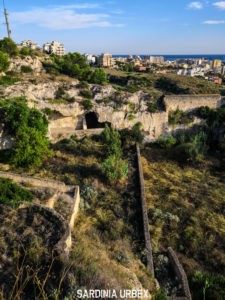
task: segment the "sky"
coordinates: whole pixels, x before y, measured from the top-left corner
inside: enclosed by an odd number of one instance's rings
[[[110,1],[98,0],[89,0],[85,1],[75,0],[18,0],[5,0],[9,15],[12,37],[17,43],[26,39],[30,39],[42,46],[46,42],[54,40],[61,42],[65,45],[67,52],[74,52],[98,54],[105,52],[116,54],[225,54],[225,1],[209,0],[194,1],[182,0],[114,0]],[[1,15],[0,20],[0,37],[6,36],[6,29],[4,23],[3,4],[0,4]]]

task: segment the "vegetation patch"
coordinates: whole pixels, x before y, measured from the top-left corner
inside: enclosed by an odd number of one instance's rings
[[[17,207],[24,202],[30,202],[32,201],[34,197],[32,193],[29,191],[12,182],[12,181],[13,180],[0,178],[0,202],[1,204],[5,204],[11,206],[15,208]]]
[[[48,128],[48,122],[45,116],[39,111],[35,109],[29,109],[27,105],[23,99],[14,99],[6,101],[1,99],[0,103],[0,117],[5,126],[6,129],[11,136],[15,137],[15,143],[10,153],[9,158],[9,162],[17,167],[28,168],[32,166],[35,167],[39,167],[42,163],[42,161],[51,155],[50,145],[46,136]]]
[[[21,68],[21,72],[24,73],[32,73],[33,71],[33,70],[30,66],[24,65],[22,65]]]
[[[170,111],[169,114],[169,124],[172,125],[182,125],[182,124],[186,125],[192,123],[194,118],[192,114],[183,111],[177,108],[175,111]]]

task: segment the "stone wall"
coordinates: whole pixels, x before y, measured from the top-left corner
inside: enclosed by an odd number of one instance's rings
[[[62,225],[64,229],[64,233],[62,237],[58,243],[56,249],[60,254],[62,253],[68,255],[69,252],[72,246],[72,231],[76,217],[79,211],[80,197],[80,191],[79,186],[75,186],[66,185],[62,182],[51,180],[47,180],[19,174],[8,172],[0,172],[0,178],[8,178],[18,183],[25,183],[32,186],[37,187],[42,187],[54,189],[57,191],[50,200],[50,202],[48,201],[45,206],[38,204],[32,204],[31,207],[32,210],[40,212],[40,209],[43,214],[54,221],[54,220],[58,222],[61,230]],[[71,210],[71,214],[69,220],[65,220],[61,215],[54,210],[54,206],[56,205],[56,201],[60,201],[56,198],[62,193],[73,192],[73,198]]]
[[[29,185],[39,187],[43,187],[55,189],[62,192],[69,192],[74,187],[72,186],[66,185],[62,182],[57,181],[53,180],[47,180],[30,176],[8,172],[6,172],[0,171],[0,178],[8,178],[18,183],[25,183]]]
[[[146,254],[147,262],[147,266],[151,274],[154,276],[154,268],[152,250],[150,235],[149,229],[148,214],[146,201],[145,192],[144,187],[145,189],[144,181],[142,165],[140,151],[140,149],[138,145],[136,147],[137,153],[138,171],[139,175],[140,191],[141,204],[142,210],[143,226],[145,242]]]
[[[218,94],[219,95],[167,95],[164,97],[164,101],[166,109],[167,112],[172,111],[177,109],[177,108],[184,111],[189,111],[198,108],[202,106],[207,106],[212,109],[219,108],[223,103],[222,97]]]
[[[184,298],[181,298],[182,299],[190,300],[192,299],[190,291],[187,277],[185,272],[181,264],[180,263],[178,258],[176,254],[170,246],[168,249],[168,253],[170,260],[171,264],[178,279],[182,284],[182,286]],[[178,300],[179,298],[175,297],[177,298],[172,298]]]

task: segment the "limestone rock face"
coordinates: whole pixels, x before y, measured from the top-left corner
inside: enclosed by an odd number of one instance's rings
[[[93,106],[90,110],[95,113],[100,123],[109,122],[114,128],[121,129],[125,128],[130,129],[137,123],[141,123],[143,132],[145,133],[145,140],[149,142],[157,140],[163,134],[170,133],[176,129],[168,127],[168,117],[169,111],[179,108],[185,111],[198,108],[206,105],[212,108],[216,108],[222,105],[224,101],[220,95],[193,95],[165,96],[164,103],[167,110],[154,113],[148,112],[147,99],[149,95],[141,91],[135,93],[119,92],[110,85],[103,86],[97,85],[89,85],[87,88],[93,92],[93,99],[90,100]],[[85,110],[82,104],[83,99],[80,95],[80,90],[77,86],[78,80],[72,80],[68,82],[51,81],[35,83],[27,82],[20,82],[8,87],[4,87],[1,91],[3,97],[8,98],[23,96],[27,97],[29,107],[34,107],[40,110],[47,108],[51,109],[54,113],[54,118],[49,118],[49,131],[48,136],[54,143],[57,139],[66,138],[85,130],[85,123],[86,115],[89,111]],[[55,96],[59,87],[63,88],[65,94],[69,97],[73,97],[73,103],[68,103],[64,100],[65,103],[57,103]],[[95,131],[99,133],[99,129]]]
[[[43,71],[43,67],[42,64],[43,58],[37,57],[31,58],[33,57],[27,56],[23,58],[19,57],[11,60],[11,63],[9,69],[10,70],[18,72],[22,71],[21,70],[21,66],[27,66],[31,67],[34,72],[36,73],[40,73]]]
[[[95,94],[94,101],[99,100],[101,100],[107,97],[110,97],[114,95],[116,91],[111,85],[103,86],[104,87],[98,86],[96,86],[92,85],[92,90]]]

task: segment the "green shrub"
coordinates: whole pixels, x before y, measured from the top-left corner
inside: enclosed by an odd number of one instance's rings
[[[81,90],[79,94],[81,94],[79,95],[87,99],[91,99],[93,97],[93,93],[89,90]]]
[[[10,60],[9,62],[8,56],[7,54],[2,52],[1,50],[0,53],[0,72],[4,72],[7,71],[10,65]]]
[[[208,118],[210,113],[212,110],[207,106],[203,106],[199,108],[198,108],[196,113],[198,117],[203,118],[201,119],[206,119]]]
[[[31,166],[38,167],[41,165],[42,161],[52,154],[49,147],[50,146],[47,138],[48,122],[45,116],[39,111],[35,109],[29,109],[26,103],[21,99],[16,100],[0,101],[1,108],[0,113],[0,117],[6,128],[11,135],[15,137],[15,144],[11,151],[10,161],[9,162],[13,164],[17,167],[22,167],[27,168]]]
[[[55,93],[55,97],[56,99],[60,99],[63,98],[63,97],[66,93],[63,87],[58,87],[58,88]]]
[[[187,140],[182,144],[178,145],[175,149],[175,155],[184,161],[198,162],[202,160],[207,153],[209,148],[207,141],[207,134],[203,131],[198,132],[200,133],[190,136],[188,140]]]
[[[118,131],[113,128],[112,128],[107,125],[106,125],[102,135],[103,141],[105,143],[106,151],[106,155],[109,156],[114,155],[119,158],[120,157],[122,156],[122,144],[120,135]]]
[[[128,120],[131,121],[135,120],[136,116],[135,118],[135,115],[131,114],[128,116]]]
[[[29,56],[31,53],[31,49],[27,47],[22,47],[20,50],[20,54],[23,56]]]
[[[88,87],[88,83],[86,81],[82,81],[75,87],[82,89],[87,89]]]
[[[20,78],[16,77],[6,76],[4,76],[0,78],[0,85],[6,85],[4,86],[12,85],[20,80]]]
[[[33,72],[33,70],[30,66],[22,65],[21,68],[21,72],[24,73],[29,73]]]
[[[144,136],[141,131],[142,124],[139,122],[133,126],[131,130],[127,129],[124,129],[120,131],[121,135],[121,139],[123,143],[123,144],[132,143],[137,143],[141,144],[143,142],[144,138]]]
[[[120,158],[116,158],[118,157],[115,155],[110,155],[103,163],[103,171],[106,176],[106,177],[110,183],[114,183],[118,181],[127,176],[128,172],[128,165],[126,161]]]
[[[167,300],[168,299],[166,293],[164,291],[160,290],[158,291],[157,291],[153,298],[153,300]]]
[[[156,102],[150,102],[148,105],[148,112],[152,113],[156,113],[158,109],[157,104]]]
[[[58,75],[60,73],[60,69],[58,65],[54,62],[53,61],[51,62],[44,62],[42,63],[43,67],[47,73],[54,75]]]
[[[221,300],[225,299],[225,277],[221,275],[216,275],[205,273],[199,272],[195,272],[191,277],[190,284],[193,296],[193,300],[203,299],[210,300]]]
[[[102,84],[107,83],[107,78],[105,73],[103,69],[97,68],[95,68],[94,71],[92,69],[90,76],[89,82],[96,84]]]
[[[54,114],[54,111],[53,110],[49,108],[46,108],[42,110],[44,114],[45,114],[50,117]]]
[[[3,38],[5,39],[0,40],[0,51],[1,51],[8,54],[10,57],[14,57],[18,55],[18,48],[15,42],[9,38]]]
[[[170,111],[169,114],[169,123],[170,125],[187,124],[191,123],[193,120],[193,116],[191,116],[187,113],[177,108],[175,111]]]
[[[93,108],[93,105],[91,101],[87,99],[85,100],[84,101],[83,99],[82,104],[85,110],[89,110]]]
[[[136,85],[132,84],[130,84],[129,86],[128,84],[127,90],[132,93],[136,93],[139,89]]]
[[[0,202],[1,204],[5,204],[11,206],[15,208],[19,206],[22,203],[26,201],[32,201],[34,197],[32,193],[29,191],[22,188],[16,184],[11,181],[13,180],[7,179],[0,179]]]
[[[167,136],[169,137],[160,137],[160,140],[159,138],[158,143],[161,148],[168,149],[172,148],[177,142],[176,138],[172,136]]]

